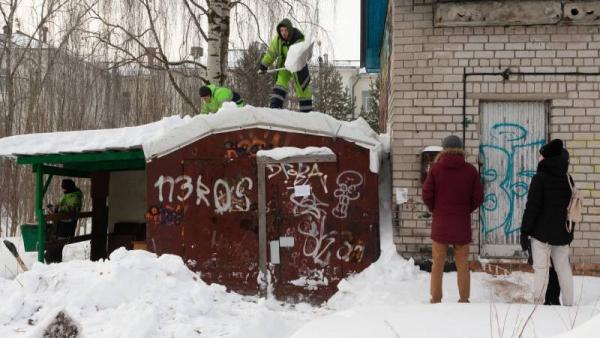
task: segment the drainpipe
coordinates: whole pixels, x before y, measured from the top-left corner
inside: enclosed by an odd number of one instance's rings
[[[554,76],[558,75],[571,76],[600,76],[600,72],[513,72],[508,68],[501,72],[477,72],[467,73],[465,68],[463,68],[463,94],[462,117],[462,124],[463,146],[464,149],[466,142],[466,124],[467,120],[466,115],[467,86],[468,76],[501,76],[505,81],[509,80],[510,76],[514,75],[519,76]]]
[[[355,101],[356,96],[355,95],[355,88],[357,84],[360,79],[360,73],[359,75],[360,70],[361,69],[359,69],[356,75],[356,78],[354,82],[353,83],[351,91],[351,101],[353,106],[355,105],[356,99]],[[358,117],[356,116],[355,115],[353,110],[353,119]],[[354,109],[356,108],[355,106]],[[359,114],[360,116],[360,113]]]

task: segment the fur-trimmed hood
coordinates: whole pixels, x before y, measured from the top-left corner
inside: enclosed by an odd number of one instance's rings
[[[465,159],[465,153],[463,149],[459,148],[446,148],[439,153],[435,158],[435,163],[439,162],[443,166],[449,168],[457,168],[461,167],[466,164]]]

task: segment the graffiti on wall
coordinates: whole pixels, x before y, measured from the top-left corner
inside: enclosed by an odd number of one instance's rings
[[[328,176],[320,170],[318,163],[280,163],[267,165],[267,179],[270,180],[277,177],[281,177],[284,184],[288,185],[290,206],[292,215],[301,218],[296,228],[297,233],[301,236],[303,256],[310,259],[314,263],[320,266],[327,266],[332,259],[348,262],[359,262],[363,260],[364,245],[362,241],[353,239],[352,232],[346,231],[340,233],[336,230],[327,230],[327,221],[329,213],[336,218],[343,219],[347,218],[351,203],[360,197],[359,189],[363,184],[363,176],[357,171],[349,170],[339,173],[336,178],[336,188],[332,193],[334,198],[337,202],[334,208],[328,211],[329,205],[323,196],[330,193],[327,187]],[[308,185],[312,188],[307,194],[297,195],[294,187]]]
[[[493,124],[488,131],[492,142],[480,144],[480,154],[482,162],[481,174],[485,187],[484,203],[481,207],[481,231],[484,236],[501,230],[505,236],[520,230],[520,214],[522,210],[517,209],[525,203],[531,178],[535,175],[537,162],[536,152],[544,143],[545,139],[532,139],[527,128],[517,123],[502,123]]]
[[[257,152],[260,150],[269,150],[280,146],[281,142],[281,134],[277,132],[272,133],[266,132],[261,135],[250,135],[239,140],[227,140],[224,144],[226,158],[231,159],[241,157],[255,157]]]
[[[179,225],[183,222],[184,216],[184,207],[180,204],[161,203],[158,205],[152,205],[148,210],[145,215],[147,222],[151,224],[168,226]]]
[[[157,196],[158,200],[161,204],[165,202],[172,203],[175,199],[182,203],[186,201],[195,194],[196,199],[194,204],[209,207],[214,206],[214,210],[217,214],[221,214],[229,212],[244,212],[250,210],[251,204],[249,193],[253,188],[253,180],[249,177],[241,177],[237,179],[225,178],[220,178],[216,180],[211,188],[202,181],[202,175],[198,175],[195,180],[191,176],[185,175],[175,177],[161,175],[156,181],[154,186],[157,191]]]
[[[321,201],[316,195],[313,188],[308,195],[298,196],[293,191],[295,186],[301,186],[309,184],[311,180],[316,180],[318,184],[324,191],[327,195],[327,175],[321,172],[317,163],[310,164],[300,163],[297,164],[283,163],[277,164],[268,164],[267,167],[268,174],[267,179],[271,179],[280,175],[285,175],[284,183],[288,184],[291,180],[292,185],[287,189],[292,192],[289,196],[290,201],[293,206],[293,216],[309,215],[315,218],[319,219],[326,211],[328,204]]]
[[[337,185],[337,188],[334,192],[334,196],[338,199],[338,203],[332,211],[333,216],[342,219],[347,218],[347,213],[350,202],[359,198],[360,196],[359,188],[363,182],[362,174],[352,170],[348,170],[339,174],[336,181]]]

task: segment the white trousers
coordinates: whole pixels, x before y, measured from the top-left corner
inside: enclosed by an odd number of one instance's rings
[[[561,291],[562,304],[566,306],[572,306],[574,302],[573,277],[571,267],[569,260],[569,245],[557,246],[550,245],[531,238],[531,243],[533,260],[534,276],[533,291],[534,289],[534,302],[537,304],[544,304],[545,296],[548,284],[549,276],[550,258],[552,258],[552,262],[557,274]]]

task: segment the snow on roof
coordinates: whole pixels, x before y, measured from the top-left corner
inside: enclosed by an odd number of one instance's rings
[[[140,149],[143,143],[149,139],[162,135],[168,131],[189,121],[189,117],[182,118],[178,116],[171,116],[149,124],[131,127],[108,129],[44,133],[11,136],[0,139],[0,156],[11,157],[22,155],[40,155],[66,153],[75,153],[114,150]]]
[[[156,122],[140,126],[110,129],[75,131],[18,135],[0,139],[0,156],[11,157],[30,155],[93,152],[97,151],[143,149],[147,161],[167,154],[212,134],[233,131],[248,128],[259,128],[333,137],[340,137],[370,150],[370,170],[378,173],[380,156],[384,149],[378,134],[373,131],[362,117],[352,122],[339,121],[328,115],[319,112],[301,113],[286,110],[252,107],[236,108],[226,104],[217,114],[199,115],[192,118],[188,117],[171,116]]]
[[[153,158],[163,156],[212,134],[221,133],[250,128],[259,128],[333,137],[339,137],[370,150],[370,171],[378,172],[383,145],[377,133],[372,130],[364,119],[360,118],[350,122],[339,121],[328,115],[319,112],[301,113],[288,110],[251,107],[237,108],[228,104],[215,114],[195,116],[188,122],[144,143],[143,148],[146,159],[150,162]]]

